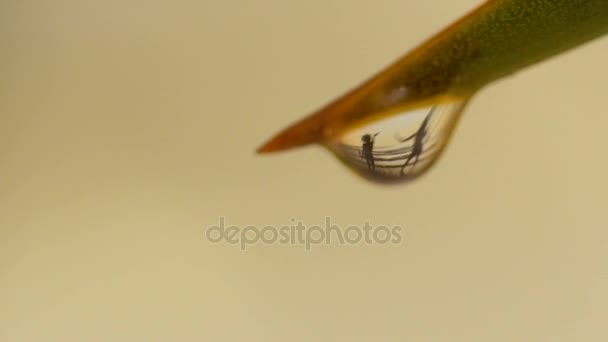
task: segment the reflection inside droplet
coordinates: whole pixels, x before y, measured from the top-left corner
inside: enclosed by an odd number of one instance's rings
[[[462,100],[448,99],[440,99],[426,106],[416,108],[393,114],[388,117],[350,130],[331,141],[327,142],[327,146],[342,160],[357,172],[365,177],[378,182],[398,182],[411,180],[425,172],[437,159],[448,141],[452,131],[466,102]]]

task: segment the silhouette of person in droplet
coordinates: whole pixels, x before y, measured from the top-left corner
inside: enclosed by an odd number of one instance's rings
[[[363,135],[361,139],[363,143],[362,146],[361,157],[366,160],[368,169],[375,170],[375,163],[373,154],[374,138],[380,133],[377,133],[372,136],[368,134]]]
[[[435,108],[433,108],[431,112],[426,116],[418,130],[413,134],[407,138],[403,139],[396,137],[401,143],[414,139],[414,143],[412,147],[412,150],[405,163],[401,169],[401,175],[404,175],[405,168],[409,165],[410,161],[415,158],[415,159],[411,167],[415,167],[420,157],[423,152],[424,139],[429,131],[427,130],[429,121],[433,113]]]

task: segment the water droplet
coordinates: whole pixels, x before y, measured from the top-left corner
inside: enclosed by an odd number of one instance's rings
[[[429,169],[439,157],[447,143],[462,111],[467,101],[453,98],[442,98],[423,105],[383,115],[381,119],[351,128],[333,139],[329,140],[325,144],[334,154],[359,174],[375,182],[386,183],[402,182],[414,179]]]

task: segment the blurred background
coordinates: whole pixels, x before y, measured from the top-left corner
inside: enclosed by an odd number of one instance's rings
[[[0,340],[8,341],[603,341],[607,338],[608,289],[608,179],[605,99],[607,40],[600,39],[486,88],[470,103],[442,160],[425,176],[412,184],[390,187],[378,186],[356,177],[322,148],[311,147],[263,157],[253,153],[267,138],[368,78],[479,4],[480,0],[425,1],[411,0],[218,1],[159,1],[7,0],[0,5],[0,215]],[[323,223],[326,216],[342,227],[365,224],[403,226],[403,243],[396,245],[320,245],[309,251],[298,245],[254,245],[243,252],[233,245],[209,243],[204,231],[223,217],[230,225],[285,225],[293,218],[310,225]]]

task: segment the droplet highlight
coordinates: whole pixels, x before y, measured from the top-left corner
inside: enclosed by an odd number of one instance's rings
[[[386,183],[404,182],[412,180],[426,172],[437,160],[448,142],[452,132],[467,101],[460,99],[438,99],[432,103],[385,115],[382,119],[347,130],[339,136],[326,142],[326,146],[340,159],[348,166],[360,175],[375,182]]]

